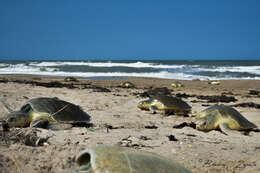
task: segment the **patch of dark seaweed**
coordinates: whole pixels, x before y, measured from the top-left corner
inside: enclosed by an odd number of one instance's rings
[[[142,97],[150,97],[156,95],[171,95],[171,90],[166,87],[160,87],[162,88],[157,88],[147,89],[149,90],[142,92],[144,93],[133,93],[134,95]]]
[[[60,88],[77,89],[93,89],[93,92],[112,92],[109,89],[94,85],[92,85],[88,83],[72,83],[74,82],[68,83],[63,83],[58,81],[42,82],[30,80],[8,80],[4,78],[5,79],[0,79],[0,83],[5,83],[12,82],[22,84],[27,84],[35,86],[40,86],[48,88]]]
[[[252,102],[246,102],[244,103],[240,103],[232,105],[230,106],[235,107],[249,107],[253,108],[260,109],[260,104],[259,104]]]

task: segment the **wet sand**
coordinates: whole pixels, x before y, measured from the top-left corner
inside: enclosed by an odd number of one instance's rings
[[[173,126],[186,122],[193,122],[194,116],[185,117],[173,115],[169,116],[142,111],[137,108],[137,103],[145,99],[139,95],[151,88],[166,87],[170,90],[172,95],[181,94],[185,94],[189,96],[181,98],[191,106],[194,111],[199,112],[211,105],[216,103],[201,99],[195,96],[221,96],[234,97],[237,101],[228,103],[218,102],[228,105],[232,105],[240,103],[251,102],[260,104],[260,96],[248,94],[248,88],[260,87],[260,80],[230,80],[220,81],[220,85],[210,85],[205,81],[179,81],[185,85],[181,88],[173,88],[169,85],[176,80],[149,78],[137,78],[131,77],[103,79],[81,79],[77,82],[64,82],[64,77],[56,77],[25,75],[0,75],[0,97],[14,109],[18,109],[29,99],[39,97],[54,97],[71,102],[78,105],[92,117],[91,122],[95,126],[90,128],[82,127],[73,127],[72,129],[56,131],[42,129],[38,129],[37,134],[49,137],[44,146],[29,146],[20,141],[10,140],[0,142],[0,171],[6,173],[17,172],[60,173],[77,167],[73,160],[74,155],[83,149],[88,147],[100,145],[116,145],[134,148],[157,153],[177,161],[194,172],[210,172],[214,173],[221,172],[249,172],[253,173],[260,172],[260,132],[251,132],[247,135],[242,134],[239,136],[228,136],[218,131],[202,132],[191,127],[173,128]],[[252,107],[236,107],[236,109],[250,121],[260,127],[260,109]],[[123,81],[129,81],[135,84],[136,88],[129,89],[118,87]],[[29,128],[23,129],[15,128],[6,133],[13,134],[22,130],[30,130]],[[0,112],[1,119],[7,114],[6,113],[1,107]],[[177,138],[173,141],[169,136]],[[3,133],[1,137],[3,140]]]

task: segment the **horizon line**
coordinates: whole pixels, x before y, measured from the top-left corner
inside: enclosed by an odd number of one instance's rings
[[[229,60],[239,60],[239,61],[243,60],[247,61],[248,60],[260,60],[260,58],[250,58],[246,57],[238,58],[194,58],[167,58],[157,57],[149,58],[141,57],[143,58],[138,57],[128,58],[124,58],[116,57],[112,58],[91,57],[85,58],[81,57],[77,58],[68,58],[62,57],[64,58],[45,57],[39,57],[31,58],[33,57],[27,58],[9,57],[0,57],[0,60],[9,60],[24,61],[28,60],[43,61],[86,61],[90,60],[101,61],[132,61],[130,60],[150,61],[154,60],[167,61],[171,60],[174,61],[174,60],[179,61],[197,61],[204,60],[208,61]]]

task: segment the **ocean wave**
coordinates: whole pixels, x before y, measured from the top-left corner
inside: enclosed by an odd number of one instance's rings
[[[7,62],[0,63],[0,74],[36,74],[40,75],[63,76],[74,76],[85,77],[108,76],[108,77],[115,76],[123,76],[146,77],[162,78],[171,79],[179,79],[190,80],[196,78],[204,79],[208,78],[212,80],[225,79],[260,79],[260,66],[223,66],[197,65],[185,64],[181,65],[171,64],[161,64],[157,62],[153,63],[143,62],[129,62],[131,63],[122,62],[124,63],[107,61],[108,62],[89,62],[85,61],[79,62],[61,62],[57,61],[53,62],[43,61],[45,62],[23,62],[5,63]]]
[[[197,79],[197,78],[201,80],[208,79],[213,80],[217,80],[238,79],[255,79],[260,80],[260,77],[233,77],[224,77],[220,78],[216,77],[212,77],[196,75],[181,73],[170,73],[166,71],[163,71],[155,73],[154,72],[148,73],[135,73],[115,72],[105,72],[107,73],[101,72],[73,72],[53,71],[41,71],[37,70],[33,71],[28,70],[24,71],[1,71],[0,69],[0,74],[28,74],[39,75],[60,76],[65,76],[86,77],[128,77],[126,76],[133,77],[139,77],[160,78],[169,79],[188,80]]]
[[[218,72],[233,72],[248,73],[260,75],[260,66],[237,66],[233,67],[222,67],[206,68],[200,68],[197,70],[201,71],[205,71]]]
[[[25,74],[37,72],[48,71],[52,72],[56,70],[57,69],[51,68],[39,67],[35,67],[29,66],[25,64],[8,64],[10,65],[2,66],[2,68],[0,68],[0,73],[2,74],[9,73],[7,74],[17,73],[21,73]]]
[[[123,67],[142,68],[174,68],[174,69],[178,68],[182,68],[186,66],[187,65],[168,65],[153,63],[146,63],[138,61],[139,62],[129,63],[119,63],[113,62],[107,61],[109,62],[43,62],[37,63],[39,62],[33,62],[28,65],[35,66],[43,66],[47,67],[54,66],[70,66],[68,65],[77,66],[82,66],[99,67]],[[198,65],[194,65],[195,68]]]

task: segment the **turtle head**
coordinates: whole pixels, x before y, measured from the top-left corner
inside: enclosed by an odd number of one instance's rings
[[[31,108],[29,104],[26,105],[21,108],[21,110],[12,112],[7,116],[6,120],[8,127],[24,127],[29,125],[30,123],[30,116],[29,111],[30,113]]]
[[[205,118],[200,118],[202,119],[199,119],[195,121],[196,127],[196,129],[201,130],[205,130],[207,126],[207,122]]]
[[[206,117],[202,117],[204,118],[197,119],[195,122],[196,126],[196,129],[206,131],[210,130],[215,129],[215,123],[213,122],[214,121]]]
[[[146,110],[149,111],[150,110],[150,106],[151,106],[150,100],[143,100],[145,101],[140,101],[137,106],[138,108],[142,110]]]

